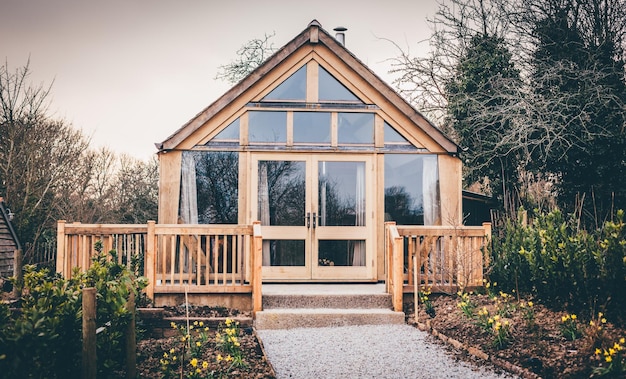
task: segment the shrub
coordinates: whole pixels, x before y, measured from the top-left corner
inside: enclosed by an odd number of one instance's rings
[[[537,214],[531,226],[523,225],[520,219],[506,222],[501,233],[493,238],[490,279],[499,282],[503,290],[515,290],[535,296],[558,308],[591,313],[599,307],[618,317],[618,310],[626,308],[626,292],[622,290],[626,284],[626,229],[623,222],[624,212],[620,210],[616,214],[616,221],[606,222],[601,229],[591,232],[579,229],[577,220],[572,217],[566,218],[559,210],[544,214]]]

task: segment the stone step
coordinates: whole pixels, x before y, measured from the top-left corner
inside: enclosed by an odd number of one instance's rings
[[[303,328],[349,326],[354,325],[372,325],[403,324],[405,321],[405,316],[403,312],[395,312],[390,309],[373,308],[369,309],[359,308],[350,309],[326,308],[268,308],[256,313],[255,326],[258,330],[269,329],[280,329]]]
[[[304,294],[300,295],[292,294],[276,294],[263,296],[263,309],[272,308],[287,308],[291,309],[298,308],[326,308],[349,309],[371,309],[373,308],[392,309],[392,299],[391,294],[381,293],[379,294]]]

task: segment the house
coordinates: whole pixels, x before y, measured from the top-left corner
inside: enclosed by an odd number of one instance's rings
[[[247,224],[259,219],[263,228],[263,281],[376,281],[384,279],[383,230],[385,220],[393,220],[400,224],[434,225],[461,224],[461,162],[457,155],[459,148],[314,20],[306,29],[283,47],[247,77],[158,145],[160,165],[159,223]]]
[[[487,229],[463,227],[460,148],[358,59],[338,39],[326,32],[316,20],[255,70],[157,146],[160,168],[158,223],[150,222],[146,225],[85,225],[58,221],[57,271],[69,277],[74,266],[88,267],[95,240],[102,239],[106,250],[114,249],[130,263],[134,255],[143,254],[149,284],[147,294],[157,305],[182,303],[187,298],[191,303],[261,309],[261,283],[385,283],[394,300],[394,309],[402,309],[403,287],[416,284],[447,287],[482,283],[482,245]]]
[[[21,250],[21,245],[11,222],[13,214],[11,212],[6,206],[2,197],[0,197],[0,277],[7,278],[14,275],[14,257],[16,250]]]

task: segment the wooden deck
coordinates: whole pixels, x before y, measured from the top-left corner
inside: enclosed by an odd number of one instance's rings
[[[71,277],[73,268],[88,269],[92,258],[97,253],[94,247],[97,241],[101,241],[105,252],[115,250],[118,261],[148,278],[149,283],[145,294],[154,301],[155,296],[208,295],[214,296],[243,295],[251,297],[251,307],[254,312],[262,310],[262,242],[261,225],[257,222],[251,225],[199,225],[157,224],[151,221],[144,225],[102,224],[84,224],[59,221],[57,233],[57,271],[67,278]],[[421,289],[449,292],[482,285],[484,260],[484,249],[488,243],[491,229],[488,223],[480,227],[409,226],[385,223],[385,251],[386,267],[385,290],[393,295],[393,304],[396,311],[402,310],[403,292],[417,293]],[[133,262],[144,262],[141,267],[133,266]],[[208,296],[202,296],[205,302]]]

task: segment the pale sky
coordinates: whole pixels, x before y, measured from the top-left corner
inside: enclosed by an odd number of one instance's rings
[[[31,80],[33,84],[49,84],[54,80],[50,109],[53,117],[65,119],[92,139],[91,147],[106,146],[119,153],[126,153],[145,160],[157,152],[154,143],[161,142],[228,90],[231,85],[223,81],[214,79],[220,66],[234,60],[238,49],[249,40],[275,32],[274,47],[279,48],[302,32],[314,18],[333,36],[335,26],[346,26],[346,47],[385,81],[391,83],[389,58],[397,56],[399,51],[387,39],[393,41],[413,55],[424,55],[428,48],[426,40],[431,34],[426,17],[433,17],[437,8],[436,0],[315,0],[311,1],[283,0],[183,0],[0,0],[0,57],[7,62],[11,71],[24,65],[30,56]]]

